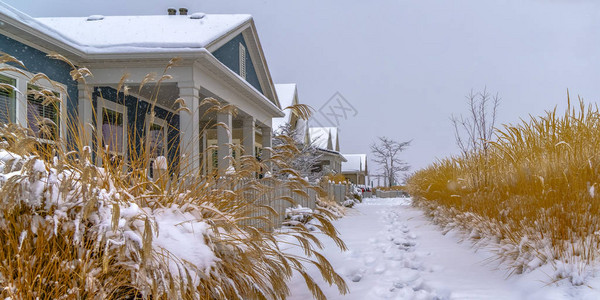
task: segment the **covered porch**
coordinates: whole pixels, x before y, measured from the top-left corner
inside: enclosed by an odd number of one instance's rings
[[[153,68],[146,61],[143,65],[133,62],[91,64],[94,76],[89,82],[87,87],[80,86],[80,97],[79,114],[83,124],[93,124],[97,129],[94,134],[86,130],[81,139],[87,141],[97,151],[106,146],[126,160],[146,146],[163,149],[153,149],[151,155],[167,157],[169,173],[179,176],[223,175],[236,166],[237,159],[244,154],[263,159],[269,159],[272,135],[272,118],[283,116],[275,97],[268,98],[207,53],[206,57],[184,60],[172,67],[166,72],[170,76],[157,75],[155,79],[148,81],[148,74],[164,69],[167,61],[156,61]],[[220,106],[230,105],[235,107],[235,112],[229,109],[216,109],[210,105],[201,105],[205,98],[216,99]],[[128,73],[124,88],[117,92],[120,76]],[[97,163],[103,164],[97,157]]]

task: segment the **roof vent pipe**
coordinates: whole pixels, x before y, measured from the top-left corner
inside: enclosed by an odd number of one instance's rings
[[[180,15],[187,15],[188,11],[188,9],[186,8],[179,8]]]
[[[176,9],[174,8],[168,8],[167,13],[168,11],[168,15],[176,15]]]

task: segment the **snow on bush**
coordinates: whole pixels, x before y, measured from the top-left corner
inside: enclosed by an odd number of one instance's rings
[[[285,209],[285,218],[286,220],[284,224],[290,226],[296,225],[299,223],[306,223],[312,219],[313,211],[312,209],[305,207],[300,206],[302,205],[293,206]]]
[[[342,202],[342,204],[341,205],[345,207],[352,208],[354,205],[359,203],[359,201],[355,199],[346,198],[346,200]]]
[[[345,214],[345,208],[337,203],[333,199],[329,199],[325,197],[321,198],[317,198],[316,205],[319,211],[323,214],[330,216],[335,219],[343,217]]]
[[[189,207],[182,209],[176,205],[154,209],[147,207],[141,208],[125,193],[118,192],[109,178],[100,178],[101,170],[88,163],[83,163],[83,169],[68,168],[57,159],[54,164],[47,164],[33,156],[23,156],[0,149],[0,236],[5,243],[0,248],[0,257],[4,260],[0,267],[0,285],[18,287],[20,283],[10,282],[23,276],[35,278],[46,272],[53,272],[42,279],[57,282],[56,276],[71,278],[72,286],[69,290],[43,289],[35,294],[42,298],[49,297],[59,299],[70,295],[110,297],[121,288],[119,281],[110,282],[112,272],[123,273],[143,293],[169,294],[170,284],[182,279],[196,281],[214,266],[217,257],[206,243],[212,236],[210,225],[203,221],[198,208]],[[1,295],[19,298],[16,290],[5,289]],[[36,246],[42,237],[50,245],[40,249]],[[18,265],[21,260],[29,263],[16,269],[10,265]],[[49,247],[60,247],[62,251],[47,252]],[[180,277],[179,269],[186,269],[185,277]],[[78,284],[78,274],[87,274]],[[43,257],[50,254],[54,257]]]

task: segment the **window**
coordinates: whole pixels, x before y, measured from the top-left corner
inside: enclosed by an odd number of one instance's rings
[[[16,80],[12,78],[5,76],[0,75],[0,83],[3,84],[0,88],[0,123],[6,123],[15,122],[15,110],[16,100],[14,88],[8,87],[6,85],[16,86]]]
[[[165,157],[167,154],[167,148],[168,126],[167,122],[165,120],[154,117],[152,121],[150,115],[146,115],[146,150],[149,155],[149,174],[152,179],[153,175],[153,170],[155,161],[157,157],[161,156]]]
[[[152,122],[148,127],[148,149],[151,158],[155,158],[159,156],[166,156],[167,136],[167,128],[164,124],[159,124],[156,122]]]
[[[245,46],[241,43],[239,43],[239,63],[240,71],[239,75],[243,78],[246,79],[246,50]]]
[[[51,96],[45,96],[46,92],[49,90],[43,91],[41,87],[29,84],[27,85],[27,127],[33,131],[35,137],[44,142],[54,141],[59,137],[60,113],[59,102],[55,101],[45,101]],[[56,92],[52,91],[50,92],[56,98],[60,99],[60,94]]]
[[[218,149],[215,149],[211,151],[212,153],[212,169],[215,170],[218,168]]]
[[[35,146],[42,155],[52,155],[53,143],[59,138],[66,135],[66,85],[50,80],[40,79],[30,82],[35,75],[25,70],[14,71],[6,64],[0,63],[0,68],[7,71],[0,71],[0,84],[4,87],[0,89],[0,123],[12,122],[30,130],[35,137],[37,142]]]
[[[106,149],[111,165],[116,166],[125,161],[127,148],[127,109],[125,106],[99,98],[98,101],[98,116],[97,125],[99,146],[104,149]]]

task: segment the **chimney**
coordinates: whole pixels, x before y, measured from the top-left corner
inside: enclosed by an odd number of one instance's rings
[[[176,9],[174,8],[168,8],[168,15],[176,15]]]
[[[186,8],[179,8],[180,15],[187,15],[188,11],[188,9]]]

